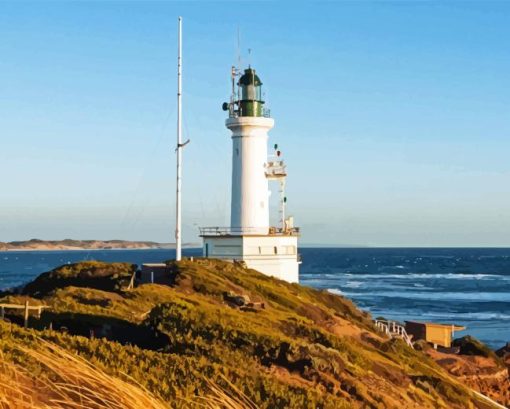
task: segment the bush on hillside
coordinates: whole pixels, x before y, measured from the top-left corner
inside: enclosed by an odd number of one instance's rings
[[[453,346],[460,347],[459,353],[462,355],[469,355],[480,356],[493,359],[499,362],[499,359],[495,353],[495,352],[475,338],[469,335],[453,340]]]
[[[38,298],[45,296],[57,289],[71,286],[92,288],[107,291],[117,291],[129,282],[130,278],[136,269],[136,265],[128,263],[107,263],[96,261],[85,261],[61,266],[49,272],[42,274],[23,288],[22,294]]]

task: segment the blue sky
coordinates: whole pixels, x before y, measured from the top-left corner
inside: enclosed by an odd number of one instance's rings
[[[176,17],[184,16],[184,136],[193,140],[184,153],[184,240],[197,241],[198,226],[229,225],[231,141],[220,104],[229,98],[229,67],[237,61],[237,30],[240,26],[242,63],[251,63],[259,72],[276,125],[269,137],[281,147],[289,167],[288,207],[303,230],[302,243],[375,246],[510,246],[510,75],[510,2],[126,2],[0,2],[0,170],[2,177],[0,196],[0,241],[28,239],[109,238],[173,241],[174,222],[176,86]]]

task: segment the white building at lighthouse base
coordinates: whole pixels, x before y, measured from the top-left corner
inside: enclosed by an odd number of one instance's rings
[[[236,234],[229,228],[203,228],[200,233],[203,238],[203,256],[209,258],[215,258],[230,261],[243,261],[247,267],[268,275],[293,283],[299,282],[299,266],[300,262],[297,250],[298,233],[297,229],[292,229],[285,232],[279,231],[269,232],[269,234]]]

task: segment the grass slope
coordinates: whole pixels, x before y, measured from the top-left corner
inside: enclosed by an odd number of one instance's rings
[[[31,303],[42,303],[52,308],[38,320],[32,319],[31,330],[0,324],[0,348],[5,360],[25,366],[34,375],[46,370],[37,361],[19,353],[13,345],[37,343],[39,338],[54,342],[67,350],[78,354],[112,376],[126,374],[171,407],[198,407],[197,398],[209,394],[211,382],[225,389],[238,391],[262,408],[490,408],[422,352],[413,350],[398,340],[389,340],[377,333],[368,314],[361,312],[348,300],[333,294],[281,281],[231,263],[201,259],[193,261],[170,262],[173,286],[146,284],[129,291],[121,290],[133,268],[129,265],[88,262],[62,267],[44,275],[27,287],[24,295],[5,297],[9,302],[22,302],[28,297]],[[252,307],[238,308],[226,294],[240,295],[256,304]]]

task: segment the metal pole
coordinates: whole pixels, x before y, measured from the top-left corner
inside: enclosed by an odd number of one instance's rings
[[[285,217],[285,205],[286,207],[285,198],[285,178],[281,178],[283,179],[280,179],[280,221],[281,227],[283,232],[286,232]]]
[[[181,107],[182,101],[182,28],[182,17],[179,17],[178,22],[178,71],[177,75],[178,79],[177,104],[177,169],[176,192],[176,225],[175,229],[176,251],[176,262],[181,260],[181,188],[182,183],[181,178],[182,172],[181,168],[182,152],[182,128],[181,124],[182,116],[182,111]]]

